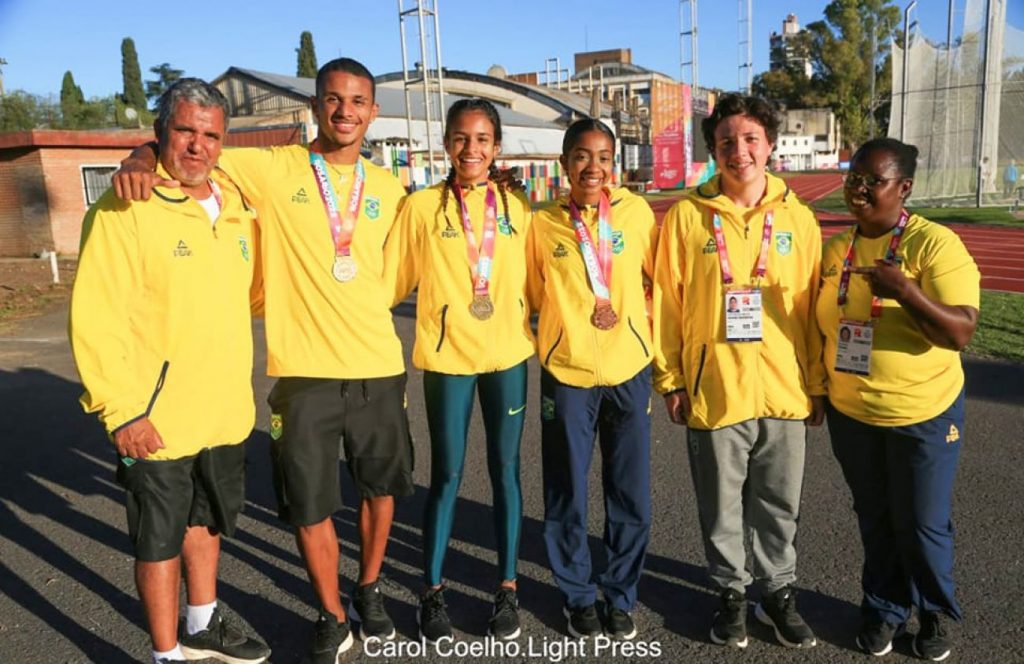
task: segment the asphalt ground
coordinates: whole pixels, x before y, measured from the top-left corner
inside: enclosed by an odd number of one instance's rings
[[[867,662],[871,658],[855,650],[861,556],[850,496],[830,450],[826,427],[809,434],[799,547],[799,608],[819,637],[819,647],[802,652],[781,648],[749,612],[750,647],[735,653],[710,644],[707,633],[716,600],[707,586],[682,428],[670,424],[659,401],[654,402],[652,454],[654,518],[652,537],[635,616],[640,632],[631,652],[580,648],[566,640],[560,599],[547,568],[541,535],[538,368],[531,364],[527,424],[522,444],[524,516],[519,583],[523,632],[516,649],[495,650],[484,637],[497,577],[482,429],[475,415],[446,572],[450,613],[458,632],[461,649],[449,654],[419,649],[415,613],[422,582],[421,523],[429,471],[429,451],[419,372],[410,368],[409,413],[417,454],[415,495],[399,503],[385,567],[385,593],[399,632],[395,651],[364,650],[359,641],[343,661],[460,661]],[[150,649],[134,587],[122,494],[114,480],[114,454],[98,423],[77,405],[80,387],[65,337],[66,311],[58,310],[7,328],[0,342],[0,663],[105,662],[147,661]],[[950,662],[1024,662],[1024,479],[1024,366],[967,360],[968,386],[967,420],[955,501],[958,594],[966,613]],[[315,614],[312,595],[288,528],[277,520],[269,470],[266,396],[271,384],[263,371],[262,331],[258,328],[256,369],[257,427],[249,443],[247,501],[236,538],[223,541],[219,599],[273,647],[272,662],[302,662]],[[356,569],[354,493],[343,468],[346,507],[335,516],[341,540],[343,589],[350,591]],[[590,530],[596,568],[600,569],[603,510],[597,453],[593,463]],[[395,320],[407,352],[412,346],[412,307],[399,307]],[[888,661],[913,659],[909,638],[901,638]]]

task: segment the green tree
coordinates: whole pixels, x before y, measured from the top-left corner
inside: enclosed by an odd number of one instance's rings
[[[297,77],[316,78],[318,67],[312,35],[309,31],[303,31],[300,36],[300,47],[296,50],[298,54],[297,67]]]
[[[20,90],[15,90],[6,93],[0,97],[0,132],[7,131],[22,131],[51,126],[58,124],[59,112],[54,101]]]
[[[817,76],[817,86],[841,123],[844,145],[851,147],[864,141],[870,135],[873,121],[878,135],[885,132],[887,118],[879,112],[888,105],[891,97],[891,65],[890,40],[899,37],[900,9],[889,0],[833,0],[824,8],[824,20],[808,24],[807,29],[811,36],[811,54]],[[874,96],[871,89],[872,71],[875,79]]]
[[[887,130],[891,91],[891,66],[890,40],[899,37],[900,9],[890,0],[831,0],[824,10],[823,20],[810,23],[796,39],[794,49],[808,54],[814,74],[808,79],[800,66],[790,66],[758,75],[753,82],[753,91],[790,108],[830,107],[839,121],[845,146],[851,147],[863,142],[870,134],[883,135]],[[871,86],[872,70],[875,78],[874,95]]]
[[[79,128],[85,100],[81,89],[75,82],[71,71],[66,71],[63,77],[60,95],[60,104],[62,119],[62,125],[66,128]]]
[[[135,109],[139,112],[146,110],[146,95],[144,91],[137,52],[133,40],[126,37],[121,41],[123,91],[121,98],[124,105]]]
[[[151,67],[149,71],[158,77],[155,79],[146,79],[146,96],[155,106],[162,94],[175,82],[181,78],[184,73],[183,70],[173,68],[170,64],[166,62],[154,67]]]

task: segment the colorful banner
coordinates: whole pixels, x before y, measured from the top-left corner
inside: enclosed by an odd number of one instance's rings
[[[682,85],[659,81],[654,81],[651,96],[651,113],[653,152],[653,178],[655,187],[661,189],[676,189],[685,186],[686,176],[684,159],[683,102]]]

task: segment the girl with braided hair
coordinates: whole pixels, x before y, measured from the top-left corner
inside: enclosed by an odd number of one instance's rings
[[[424,374],[424,395],[431,442],[431,483],[424,517],[425,591],[418,616],[421,636],[431,642],[454,635],[447,612],[441,574],[464,464],[474,391],[478,394],[486,436],[488,469],[492,486],[500,579],[488,632],[500,639],[513,639],[520,634],[516,588],[516,575],[522,508],[519,474],[519,451],[526,406],[526,361],[536,350],[526,300],[525,240],[531,209],[522,194],[510,193],[494,161],[501,145],[501,123],[495,107],[483,99],[461,99],[448,110],[444,140],[452,165],[446,181],[408,196],[385,245],[385,262],[394,285],[395,305],[417,287],[416,336],[412,361]]]

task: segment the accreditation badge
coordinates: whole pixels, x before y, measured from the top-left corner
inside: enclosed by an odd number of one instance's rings
[[[731,342],[745,342],[762,340],[762,305],[761,292],[759,289],[742,289],[726,290],[724,298],[726,341]]]
[[[873,339],[873,328],[871,322],[842,319],[839,322],[835,367],[835,371],[865,376],[869,375],[870,361]]]

